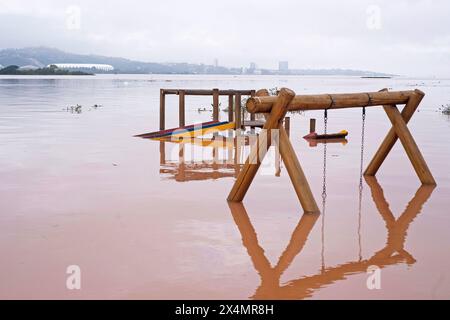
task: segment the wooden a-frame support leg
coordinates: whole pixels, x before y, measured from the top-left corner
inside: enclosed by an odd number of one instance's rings
[[[258,138],[258,152],[251,152],[238,177],[228,197],[228,201],[235,202],[242,202],[250,186],[260,167],[262,161],[266,154],[271,141],[268,141],[268,135],[260,135]],[[292,90],[286,89],[282,89],[274,106],[263,128],[268,132],[274,129],[278,129],[281,119],[283,119],[287,112],[287,107],[295,96],[295,94]],[[260,158],[258,160],[258,154]]]
[[[436,185],[435,180],[430,171],[425,160],[422,155],[412,135],[407,126],[405,121],[397,107],[398,106],[392,105],[383,107],[391,122],[396,135],[400,140],[422,184],[429,185]]]
[[[387,156],[394,146],[398,139],[397,135],[394,128],[391,128],[387,135],[380,146],[372,160],[368,166],[364,174],[366,176],[374,176],[376,175]],[[402,111],[402,117],[407,124],[411,119],[418,107],[424,96],[424,93],[416,89],[416,94],[413,95],[409,100]],[[387,91],[385,89],[381,91]]]
[[[281,122],[287,112],[287,107],[295,96],[294,92],[288,89],[283,88],[280,92],[277,101],[273,107],[271,113],[267,118],[264,128],[269,132],[274,129],[279,129],[280,135],[280,152],[285,164],[299,199],[303,208],[306,213],[317,213],[319,210],[310,188],[288,136]],[[268,135],[260,135],[258,142],[260,160],[258,157],[258,152],[252,152],[246,162],[238,177],[236,182],[228,198],[229,202],[242,202],[267,152],[268,147],[272,141],[268,141]]]
[[[364,173],[365,176],[375,176],[389,153],[392,149],[397,141],[399,137],[396,132],[396,128],[392,127],[389,132],[380,146],[371,162]],[[408,102],[402,111],[401,116],[405,124],[409,122],[417,109],[424,96],[423,92],[419,90],[415,90],[415,94],[411,96]],[[435,184],[434,179],[428,179],[422,180],[421,178],[422,183],[427,184]],[[427,176],[432,178],[431,173]]]
[[[280,125],[279,129],[280,135],[280,153],[283,160],[297,195],[300,202],[306,214],[307,213],[316,213],[320,212],[311,190],[309,184],[305,175],[303,171],[294,149],[291,143],[288,135],[283,125]]]

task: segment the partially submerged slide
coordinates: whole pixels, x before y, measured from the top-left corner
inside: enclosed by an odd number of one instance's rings
[[[172,138],[195,137],[202,136],[208,134],[214,133],[235,128],[235,122],[226,122],[210,121],[212,122],[201,123],[183,127],[176,128],[155,132],[143,134],[135,136],[136,137],[147,139],[155,139],[155,140]]]

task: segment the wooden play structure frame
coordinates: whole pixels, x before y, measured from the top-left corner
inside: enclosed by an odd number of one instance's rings
[[[291,111],[325,110],[382,106],[392,124],[391,128],[365,172],[364,176],[375,176],[379,169],[399,138],[419,178],[423,185],[436,185],[435,180],[407,125],[421,102],[425,94],[419,90],[389,92],[386,88],[378,92],[364,93],[338,94],[306,95],[297,95],[290,89],[284,88],[279,91],[278,96],[270,96],[267,90],[261,90],[255,93],[255,97],[250,98],[247,103],[247,110],[253,114],[260,113],[266,115],[266,122],[263,128],[268,132],[279,129],[279,147],[281,155],[301,205],[306,213],[315,213],[320,212],[298,158],[282,123],[287,113]],[[250,154],[228,197],[229,202],[242,202],[249,188],[257,173],[271,143],[267,135],[261,135],[258,144],[259,153]],[[397,105],[405,105],[404,109],[400,112]]]
[[[179,126],[183,128],[186,124],[186,96],[212,96],[213,121],[220,121],[220,96],[228,96],[228,122],[235,122],[235,130],[240,129],[245,125],[253,127],[262,127],[263,124],[255,120],[255,115],[251,114],[250,122],[244,120],[242,114],[242,97],[247,96],[254,97],[256,93],[255,90],[235,90],[231,89],[225,90],[221,90],[216,88],[211,90],[207,89],[160,89],[160,129],[161,131],[166,129],[166,121],[165,117],[166,103],[166,96],[171,95],[176,95],[179,99]]]

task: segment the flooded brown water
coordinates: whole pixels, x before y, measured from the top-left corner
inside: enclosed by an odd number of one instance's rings
[[[440,106],[450,102],[450,79],[371,79],[324,77],[108,76],[73,78],[0,78],[0,298],[55,299],[434,299],[450,299],[450,209],[449,146],[450,118],[437,111]],[[436,188],[422,187],[400,143],[395,147],[375,179],[363,179],[360,190],[360,171],[362,110],[342,110],[329,112],[329,132],[350,131],[347,144],[327,144],[325,215],[304,215],[283,164],[278,175],[274,167],[257,176],[243,204],[228,204],[226,198],[235,180],[236,168],[232,165],[215,166],[191,161],[190,151],[186,151],[186,166],[179,165],[179,145],[132,138],[136,134],[158,129],[159,88],[210,88],[259,89],[285,86],[300,94],[377,91],[383,88],[398,90],[419,88],[427,94],[410,124],[410,128],[438,184]],[[324,146],[311,147],[301,137],[308,133],[309,118],[318,118],[318,132],[323,130],[323,112],[291,115],[291,138],[318,204],[322,207]],[[364,161],[366,166],[391,126],[386,115],[379,107],[367,110]],[[198,112],[198,108],[211,108],[209,98],[188,97],[187,123],[209,121],[212,113]],[[67,266],[80,266],[82,289],[71,291],[66,288]],[[368,290],[368,266],[381,267],[381,290]],[[177,97],[168,98],[168,128],[177,125]],[[213,147],[197,147],[206,159],[213,159]],[[66,107],[78,104],[83,106],[81,113],[72,112]],[[101,108],[89,107],[100,103]]]

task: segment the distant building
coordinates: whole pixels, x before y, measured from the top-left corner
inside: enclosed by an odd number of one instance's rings
[[[56,64],[51,64],[47,66],[50,67],[51,65],[55,65],[57,67],[61,69],[72,70],[96,70],[106,72],[114,71],[114,67],[110,65],[104,64],[91,64],[61,63],[54,63]]]
[[[219,60],[216,58],[214,61],[214,65],[217,69],[219,66]]]
[[[252,62],[251,62],[248,69],[247,67],[244,72],[246,74],[255,74],[257,70],[257,66],[256,63]]]
[[[280,61],[279,64],[279,71],[281,72],[285,72],[289,71],[289,62],[287,61]]]
[[[39,67],[32,65],[28,65],[24,66],[19,67],[18,71],[19,70],[22,71],[35,70],[39,69]]]

